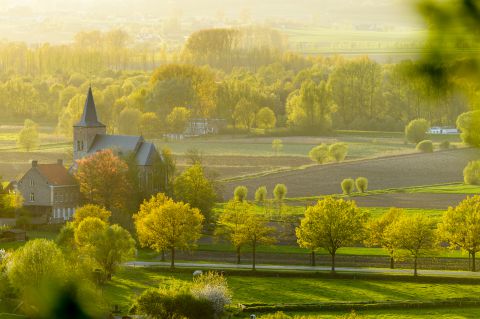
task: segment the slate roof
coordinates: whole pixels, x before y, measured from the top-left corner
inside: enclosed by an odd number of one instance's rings
[[[116,155],[127,155],[130,153],[134,153],[138,164],[144,166],[152,165],[153,155],[156,151],[155,146],[151,143],[144,141],[143,137],[139,136],[110,135],[102,134],[97,134],[90,148],[87,153],[90,154],[106,149],[111,149]]]
[[[91,87],[89,87],[89,88],[86,99],[82,116],[79,122],[74,125],[76,127],[105,127],[104,123],[99,122],[97,116],[95,104],[93,96]]]
[[[74,185],[78,184],[73,176],[69,174],[68,170],[61,164],[55,163],[57,164],[39,164],[35,167],[41,175],[45,177],[49,183],[56,186]]]

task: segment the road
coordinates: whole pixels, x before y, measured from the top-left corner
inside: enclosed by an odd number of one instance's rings
[[[336,267],[336,272],[343,272],[365,274],[383,274],[387,275],[404,274],[413,274],[413,269],[400,269],[378,268],[343,267]],[[179,268],[224,269],[251,269],[251,264],[245,264],[213,263],[203,263],[177,262],[174,266]],[[322,266],[307,266],[285,265],[256,265],[257,270],[303,271],[330,271],[330,267]],[[423,269],[418,271],[418,275],[432,276],[461,277],[480,278],[480,272],[458,271],[432,270],[427,270]],[[170,267],[170,262],[156,262],[134,261],[125,263],[126,266],[135,267]]]

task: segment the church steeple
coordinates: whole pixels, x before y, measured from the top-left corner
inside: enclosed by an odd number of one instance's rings
[[[75,160],[79,159],[87,155],[88,151],[92,145],[97,135],[106,134],[106,126],[100,122],[97,117],[97,114],[93,96],[91,87],[89,87],[84,107],[83,113],[81,117],[80,121],[73,126],[74,150],[73,154]]]
[[[105,127],[105,125],[98,121],[96,109],[91,87],[90,85],[89,88],[86,99],[82,116],[79,122],[74,125],[76,127]]]

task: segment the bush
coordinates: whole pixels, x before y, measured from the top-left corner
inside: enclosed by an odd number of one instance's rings
[[[364,177],[358,177],[355,182],[356,187],[358,191],[362,193],[366,192],[366,191],[368,187],[368,179]]]
[[[424,119],[415,119],[410,122],[405,128],[405,136],[408,141],[416,144],[423,140],[425,140],[427,136],[427,131],[428,131],[430,127],[428,122]]]
[[[341,187],[343,191],[344,194],[349,195],[351,194],[354,188],[355,182],[353,179],[349,178],[348,179],[344,179],[341,183]]]
[[[266,186],[262,186],[258,188],[255,193],[255,201],[259,203],[261,203],[265,202],[267,195],[267,190]]]
[[[416,150],[422,152],[426,153],[430,153],[433,152],[433,144],[431,140],[424,140],[420,142],[419,142],[416,147]]]
[[[327,161],[329,156],[329,149],[327,145],[323,144],[317,146],[312,148],[309,153],[309,156],[311,160],[320,164],[321,164]]]
[[[480,185],[480,160],[476,160],[478,161],[470,161],[464,169],[463,171],[464,181],[466,184],[473,185]]]
[[[457,127],[461,132],[461,138],[464,143],[473,146],[480,146],[480,110],[475,110],[477,111],[472,111],[461,114],[457,119]]]
[[[248,194],[248,188],[245,186],[237,186],[234,191],[234,199],[238,201],[242,202],[247,199],[246,198]]]
[[[335,158],[336,162],[340,162],[344,160],[348,152],[348,145],[345,143],[337,143],[330,145],[329,150],[328,152],[330,157]]]
[[[209,300],[196,298],[186,289],[171,288],[169,289],[147,289],[138,297],[131,309],[131,312],[141,315],[146,315],[150,318],[173,319],[183,318],[192,319],[207,319],[214,318],[214,309],[212,304]]]
[[[446,141],[442,141],[439,145],[439,148],[442,150],[446,150],[450,149],[450,142],[448,140],[444,140]]]
[[[283,201],[286,196],[287,192],[287,188],[286,185],[282,184],[277,184],[274,189],[274,192],[273,190],[275,200],[279,202]]]
[[[228,288],[227,282],[225,278],[221,275],[212,271],[194,278],[194,284],[191,289],[192,295],[199,299],[204,299],[210,301],[213,307],[216,316],[218,317],[222,315],[225,309],[225,306],[231,303],[231,294]]]

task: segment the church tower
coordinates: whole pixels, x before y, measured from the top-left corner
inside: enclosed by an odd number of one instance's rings
[[[73,159],[76,160],[81,158],[86,155],[94,140],[97,134],[106,134],[106,126],[97,120],[97,116],[96,109],[93,96],[91,86],[89,88],[82,116],[80,121],[73,126]]]

